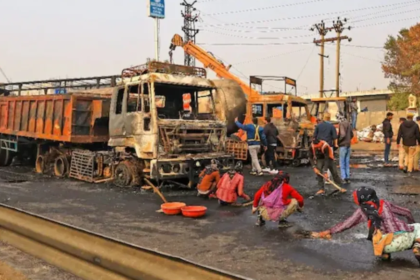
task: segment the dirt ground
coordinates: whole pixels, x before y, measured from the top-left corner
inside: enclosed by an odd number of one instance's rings
[[[23,252],[11,246],[4,243],[0,243],[0,280],[76,280],[81,280],[81,279],[73,275],[63,271]]]
[[[167,189],[162,191],[169,201],[182,201],[190,205],[204,205],[208,207],[207,216],[201,219],[190,219],[179,216],[167,216],[156,212],[160,207],[161,201],[157,195],[138,189],[122,189],[107,185],[95,185],[72,180],[63,180],[34,175],[28,168],[12,168],[0,170],[0,202],[112,237],[155,250],[182,257],[195,262],[225,270],[258,280],[295,279],[302,280],[341,279],[373,279],[391,280],[400,279],[420,279],[420,268],[410,251],[394,254],[391,263],[383,263],[373,256],[371,243],[366,240],[367,229],[365,224],[335,236],[332,241],[304,239],[295,235],[296,231],[300,229],[320,231],[327,229],[351,214],[356,208],[351,197],[351,192],[361,186],[369,186],[375,188],[380,198],[387,199],[412,210],[416,220],[420,221],[420,196],[393,194],[395,186],[420,186],[420,174],[414,174],[410,177],[394,168],[374,168],[352,169],[352,184],[342,186],[348,189],[348,193],[338,197],[307,199],[317,190],[315,177],[310,168],[306,167],[293,168],[283,167],[291,176],[291,183],[305,198],[305,212],[295,214],[288,220],[296,225],[289,229],[278,229],[274,223],[269,223],[263,228],[254,227],[256,217],[252,215],[250,208],[220,207],[215,200],[201,200],[194,191]],[[251,177],[246,174],[245,191],[252,196],[263,183],[272,177]],[[55,277],[43,279],[71,279],[62,274]],[[15,268],[27,274],[11,259]],[[373,158],[358,159],[373,162]],[[2,255],[0,250],[0,261],[8,255]]]

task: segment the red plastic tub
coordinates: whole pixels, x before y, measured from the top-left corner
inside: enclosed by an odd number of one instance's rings
[[[185,207],[187,205],[184,203],[176,202],[172,202],[170,203],[165,203],[161,205],[161,208],[163,212],[167,215],[177,215],[181,213],[181,208]]]
[[[203,206],[184,206],[186,207],[182,207],[181,209],[183,216],[187,217],[196,218],[204,216],[206,213],[207,208]]]

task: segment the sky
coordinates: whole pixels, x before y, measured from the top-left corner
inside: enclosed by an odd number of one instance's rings
[[[245,80],[251,75],[266,75],[287,76],[297,80],[299,94],[311,94],[319,91],[319,48],[312,43],[314,38],[319,38],[318,33],[309,30],[312,25],[324,20],[329,27],[338,16],[348,19],[346,26],[352,26],[342,34],[352,38],[351,42],[343,42],[341,60],[341,87],[343,92],[386,88],[389,82],[381,71],[381,61],[384,55],[383,46],[387,36],[397,34],[400,29],[410,27],[419,21],[420,1],[407,0],[260,0],[198,0],[195,6],[200,16],[197,26],[200,30],[197,36],[197,44],[228,64],[232,64],[232,72]],[[154,20],[146,16],[147,0],[13,0],[0,0],[2,12],[0,19],[0,67],[12,82],[59,78],[83,77],[120,74],[123,68],[145,63],[148,58],[154,58]],[[160,60],[169,59],[168,51],[172,35],[182,34],[181,0],[166,0],[166,18],[160,21]],[[325,89],[335,89],[336,44],[328,43],[325,50]],[[173,62],[183,64],[183,49],[176,49]],[[0,82],[6,82],[5,76],[0,75]],[[335,37],[335,32],[330,32],[326,37]],[[274,91],[279,85],[270,84]],[[208,69],[208,77],[215,77]]]

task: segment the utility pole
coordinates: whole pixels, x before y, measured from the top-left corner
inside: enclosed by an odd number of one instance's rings
[[[314,25],[310,30],[313,31],[316,29],[321,37],[322,38],[318,40],[314,39],[313,42],[317,45],[321,45],[320,62],[320,98],[323,98],[324,94],[324,59],[329,57],[324,55],[325,45],[326,42],[333,42],[337,41],[337,47],[336,54],[337,58],[336,65],[336,86],[335,90],[336,94],[336,97],[339,97],[340,89],[339,80],[340,82],[340,44],[342,40],[346,40],[351,41],[351,38],[345,36],[341,36],[342,32],[346,29],[351,29],[351,27],[344,28],[344,24],[348,21],[345,18],[343,23],[338,16],[337,21],[333,21],[333,27],[326,27],[324,22],[319,23]],[[328,32],[335,30],[338,36],[330,38],[324,38]]]
[[[344,18],[344,25],[343,23],[338,16],[337,21],[333,21],[333,26],[335,30],[337,35],[336,38],[337,42],[336,55],[336,97],[339,97],[340,89],[340,82],[339,84],[340,78],[340,45],[342,40],[348,40],[350,43],[352,39],[346,36],[341,36],[342,32],[346,29],[351,30],[350,26],[346,28],[344,26],[348,19]]]
[[[184,42],[188,42],[191,41],[196,44],[195,38],[199,30],[195,28],[195,23],[198,21],[199,15],[195,13],[196,9],[193,5],[198,1],[194,1],[190,4],[185,0],[180,4],[184,7],[184,11],[181,11],[181,14],[184,19],[184,27],[183,25],[182,30],[184,33]],[[189,66],[195,66],[195,58],[190,55],[185,53],[184,58],[184,65]]]
[[[331,28],[326,27],[324,21],[321,21],[321,22],[314,25],[310,30],[313,31],[316,29],[321,37],[322,38],[319,40],[314,39],[313,43],[314,42],[318,47],[319,44],[321,48],[319,56],[320,56],[320,98],[322,98],[324,93],[324,59],[329,57],[324,55],[325,48],[324,45],[325,41],[325,37],[329,31],[333,29]]]

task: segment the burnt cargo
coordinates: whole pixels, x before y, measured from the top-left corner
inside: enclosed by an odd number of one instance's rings
[[[2,134],[46,140],[75,143],[90,143],[107,142],[109,138],[108,126],[109,120],[109,112],[111,97],[110,95],[87,95],[80,93],[71,93],[73,94],[53,95],[21,96],[16,96],[0,97],[0,134]]]

